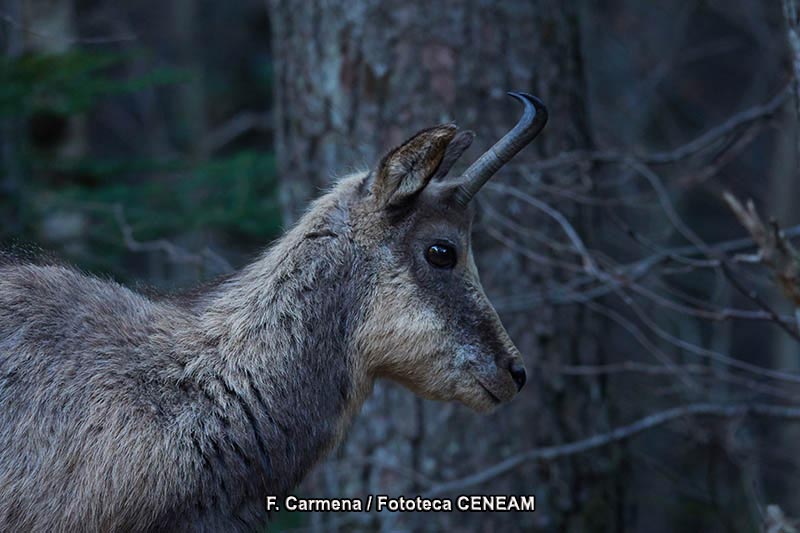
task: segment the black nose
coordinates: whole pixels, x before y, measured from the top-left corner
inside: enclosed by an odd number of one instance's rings
[[[518,392],[522,389],[526,382],[527,377],[525,368],[523,364],[518,361],[513,361],[509,369],[512,378],[516,384]]]

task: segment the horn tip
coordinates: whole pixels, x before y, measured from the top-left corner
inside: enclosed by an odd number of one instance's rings
[[[529,93],[517,91],[510,91],[506,93],[512,97],[524,103],[527,102],[532,103],[539,110],[546,110],[546,106],[540,98]]]
[[[541,124],[543,126],[547,122],[549,114],[547,108],[540,98],[525,92],[509,91],[507,94],[512,97],[523,103],[527,108],[532,105],[535,110],[535,120],[537,124]]]

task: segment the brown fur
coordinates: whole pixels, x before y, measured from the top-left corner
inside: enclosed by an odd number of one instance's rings
[[[470,141],[449,125],[425,130],[386,156],[375,171],[348,177],[312,205],[301,221],[252,265],[190,300],[152,298],[64,266],[11,262],[0,265],[0,531],[253,531],[265,523],[265,496],[286,494],[339,439],[379,378],[395,379],[426,398],[460,401],[484,413],[514,396],[516,387],[508,369],[521,360],[482,290],[470,251],[470,211],[454,207],[449,196],[458,181],[443,176]],[[459,260],[452,270],[435,269],[423,257],[428,245],[444,240],[457,246]]]

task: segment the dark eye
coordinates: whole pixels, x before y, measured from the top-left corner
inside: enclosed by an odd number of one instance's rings
[[[432,265],[438,268],[452,268],[456,265],[457,255],[455,250],[452,246],[445,244],[434,244],[427,249],[425,255],[428,262]]]

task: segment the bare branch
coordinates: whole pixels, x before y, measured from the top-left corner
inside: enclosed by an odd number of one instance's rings
[[[749,237],[707,245],[707,251],[692,245],[656,250],[651,255],[637,261],[619,266],[610,270],[612,279],[601,285],[586,289],[580,289],[597,279],[593,276],[583,276],[574,278],[568,283],[549,290],[545,293],[519,294],[503,299],[497,299],[497,306],[504,311],[514,311],[525,310],[545,302],[558,305],[587,302],[608,295],[621,284],[630,284],[647,276],[654,268],[669,261],[682,260],[710,252],[713,258],[725,253],[732,253],[752,247],[755,243]],[[719,259],[697,260],[696,266],[719,268],[721,263]],[[800,225],[786,229],[783,234],[788,238],[800,238]]]
[[[742,205],[730,192],[724,192],[723,198],[742,224],[748,231],[759,248],[760,255],[763,261],[772,271],[783,293],[794,305],[796,309],[800,307],[800,254],[780,229],[775,221],[771,220],[768,224],[763,221],[756,210],[753,201],[748,199],[747,206]]]
[[[783,512],[781,508],[777,505],[767,505],[765,521],[763,528],[764,533],[797,533],[798,531],[796,524],[797,521],[788,519]]]
[[[800,393],[786,392],[781,388],[749,378],[743,377],[718,367],[702,364],[683,364],[678,366],[681,372],[698,376],[702,378],[712,379],[744,387],[754,392],[768,395],[788,401],[795,402],[800,400]],[[647,376],[660,376],[674,374],[674,370],[661,365],[657,365],[628,360],[619,363],[599,365],[550,365],[552,371],[562,375],[577,376],[592,376],[622,374],[629,373]]]
[[[621,298],[625,304],[633,310],[638,318],[650,331],[663,340],[689,353],[715,361],[760,376],[787,382],[800,383],[800,375],[788,372],[763,367],[734,358],[714,350],[703,348],[669,333],[661,327],[632,298],[620,289],[614,293]]]
[[[134,238],[132,229],[125,217],[123,207],[117,203],[114,207],[115,217],[122,233],[125,246],[133,252],[164,252],[171,262],[193,264],[203,267],[208,259],[214,262],[221,273],[227,273],[234,270],[230,263],[207,247],[199,254],[191,253],[165,239],[160,239],[152,241],[139,241]]]
[[[646,336],[643,331],[632,322],[624,317],[619,313],[608,307],[600,305],[594,302],[587,302],[585,305],[591,310],[608,318],[619,325],[629,333],[647,352],[657,359],[666,369],[677,377],[689,389],[698,390],[698,384],[681,366],[676,364],[669,355],[662,350]]]
[[[540,161],[524,168],[529,171],[537,171],[548,170],[574,165],[584,161],[588,161],[600,163],[620,163],[632,158],[646,164],[661,165],[675,163],[695,155],[713,146],[721,140],[741,129],[772,118],[782,107],[792,93],[792,84],[791,82],[766,103],[757,105],[734,114],[724,122],[714,127],[687,143],[667,151],[644,153],[628,153],[618,150],[576,151],[564,152],[553,158]]]
[[[218,128],[209,133],[203,140],[201,144],[201,151],[208,153],[213,153],[231,142],[240,136],[252,130],[271,130],[273,126],[271,114],[267,112],[244,111],[234,116]]]
[[[696,403],[664,410],[644,417],[631,424],[617,428],[609,432],[566,444],[534,449],[512,456],[480,472],[458,479],[432,486],[425,494],[426,498],[459,491],[485,483],[509,472],[527,462],[536,461],[546,462],[600,448],[616,442],[627,440],[643,432],[679,419],[701,416],[710,416],[724,418],[740,418],[748,415],[791,420],[800,420],[800,407],[763,404],[744,404],[730,405],[707,403]]]
[[[605,276],[600,270],[577,232],[572,226],[563,214],[545,203],[528,194],[521,191],[516,188],[496,183],[489,182],[487,185],[490,189],[513,196],[525,202],[544,213],[556,221],[563,230],[576,250],[582,258],[583,266],[587,273],[599,278],[605,278]]]

